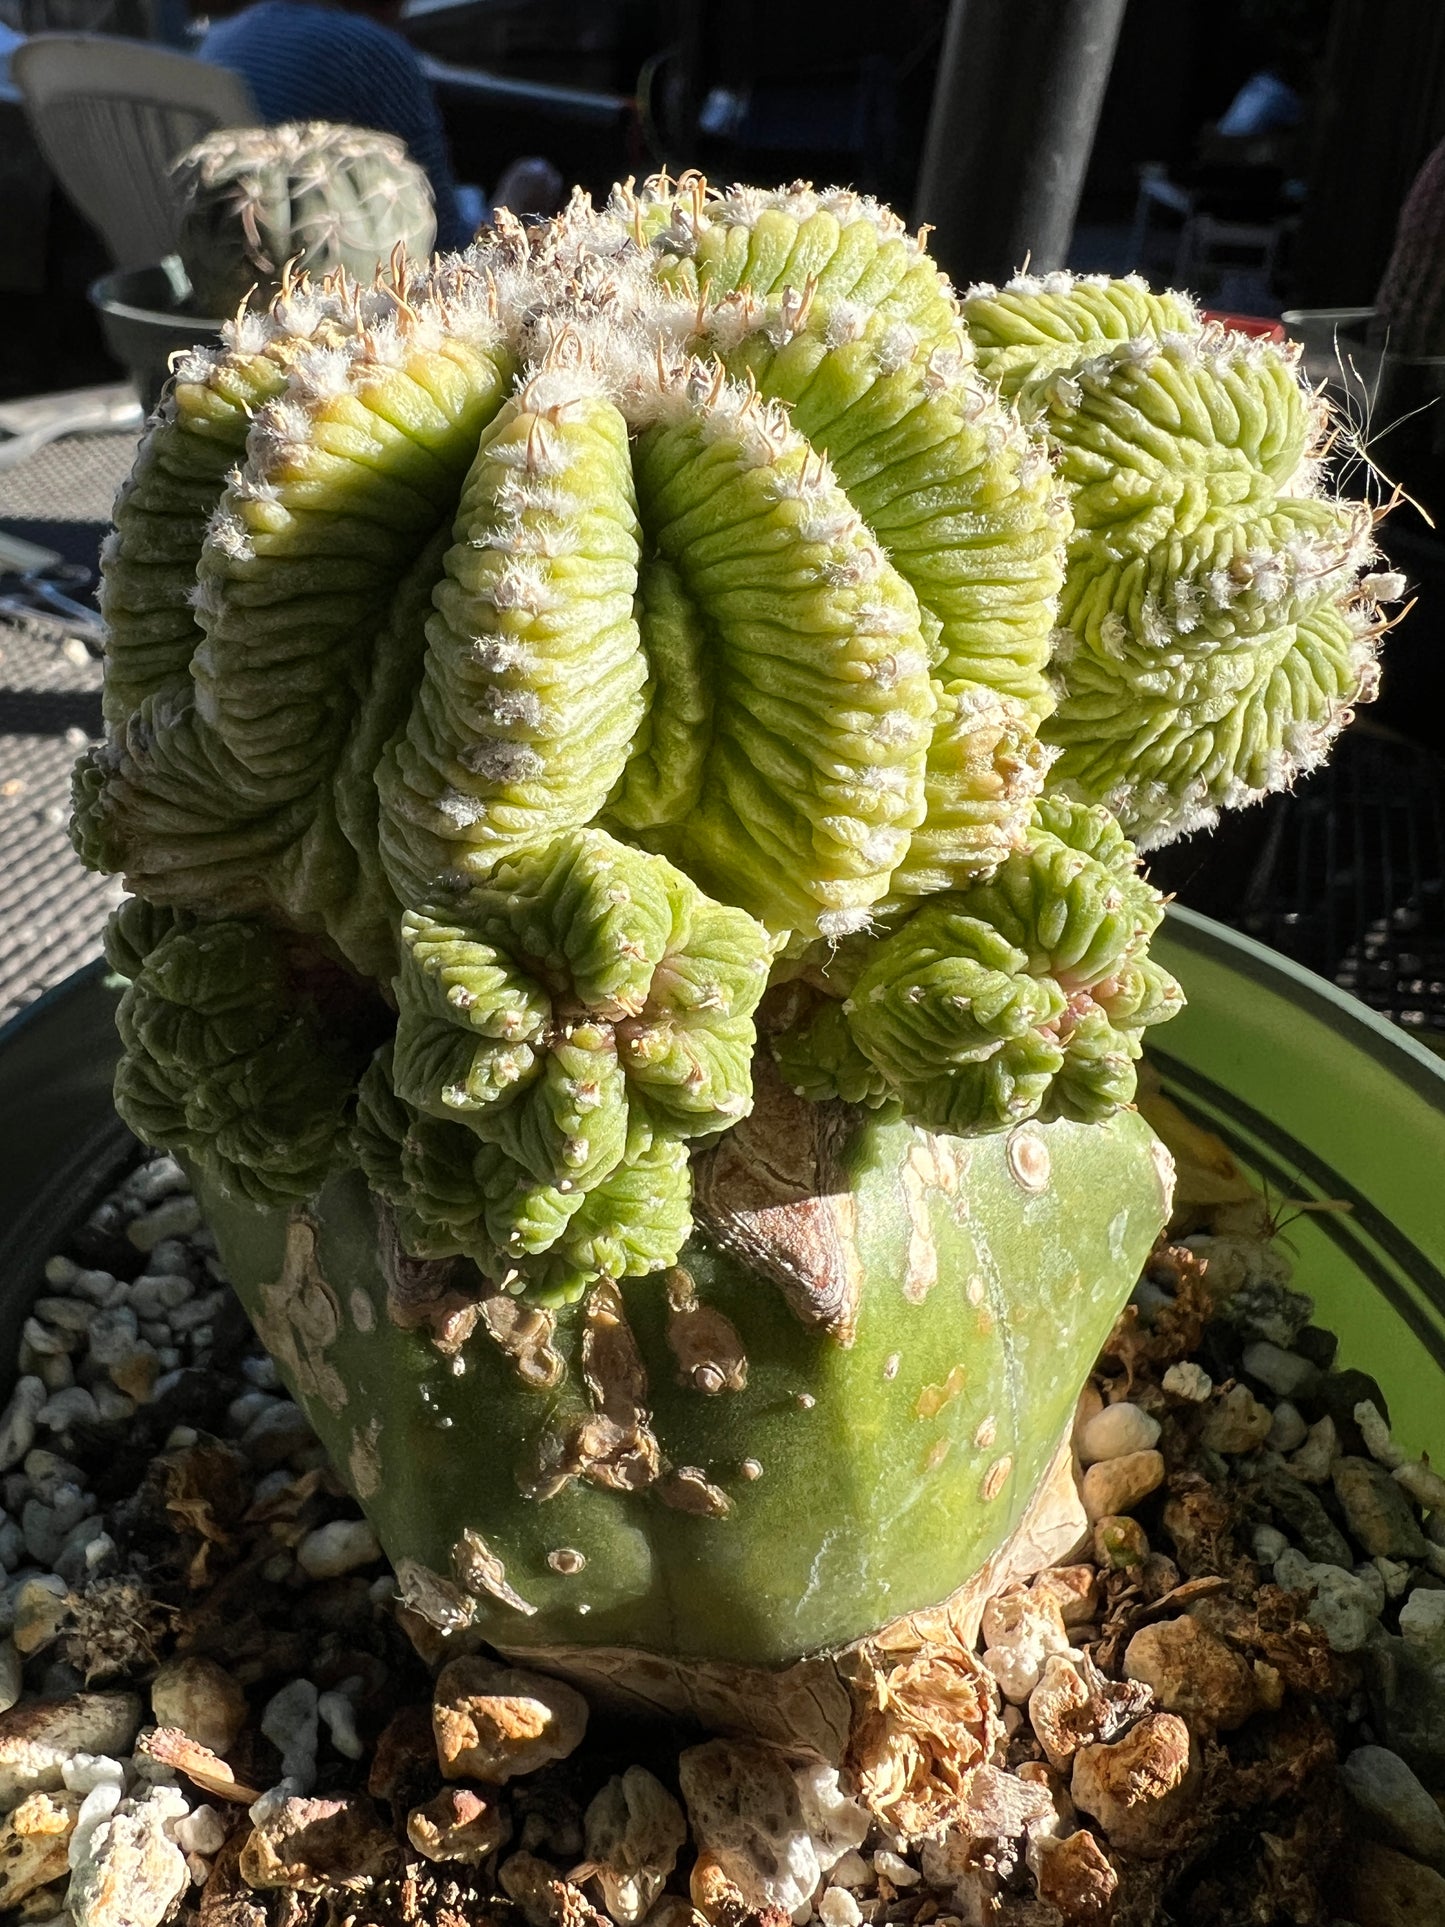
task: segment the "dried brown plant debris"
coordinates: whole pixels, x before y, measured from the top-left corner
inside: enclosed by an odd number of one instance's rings
[[[848,1758],[863,1803],[905,1838],[914,1838],[954,1821],[965,1808],[970,1770],[992,1759],[1003,1735],[993,1678],[977,1657],[962,1647],[929,1645],[889,1667],[867,1658],[854,1687],[856,1708]]]

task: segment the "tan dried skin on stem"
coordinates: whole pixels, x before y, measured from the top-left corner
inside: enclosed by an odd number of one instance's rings
[[[679,1381],[709,1395],[745,1389],[747,1381],[747,1359],[736,1326],[722,1312],[699,1301],[692,1275],[679,1266],[666,1275],[668,1307],[667,1342],[677,1360]]]
[[[853,1122],[843,1105],[812,1105],[786,1090],[770,1062],[760,1052],[753,1067],[757,1100],[755,1111],[694,1162],[694,1208],[699,1222],[728,1251],[775,1282],[800,1320],[826,1330],[839,1344],[850,1344],[855,1328],[863,1281],[857,1245],[856,1201],[848,1186],[843,1162]]]
[[[336,1293],[319,1268],[316,1224],[298,1207],[288,1220],[284,1264],[280,1277],[261,1288],[259,1309],[252,1314],[260,1337],[289,1380],[303,1396],[313,1398],[335,1414],[348,1403],[348,1387],[326,1354],[342,1331],[342,1317]]]

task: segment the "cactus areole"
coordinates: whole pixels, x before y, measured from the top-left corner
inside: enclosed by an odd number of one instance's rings
[[[118,1106],[140,1135],[189,1161],[237,1289],[426,1617],[512,1648],[771,1665],[838,1648],[954,1593],[1006,1542],[1052,1456],[1080,1385],[1168,1212],[1169,1160],[1130,1103],[1142,1033],[1181,1002],[1147,947],[1162,910],[1128,838],[1153,844],[1291,780],[1368,694],[1390,577],[1370,574],[1370,514],[1321,487],[1322,414],[1283,350],[1202,324],[1185,298],[1059,276],[954,297],[917,240],[878,205],[846,192],[710,190],[690,178],[574,204],[548,228],[500,227],[463,256],[394,267],[374,285],[298,281],[180,365],[121,496],[104,558],[107,737],[77,769],[74,839],[87,862],[128,881],[108,942],[124,990]]]

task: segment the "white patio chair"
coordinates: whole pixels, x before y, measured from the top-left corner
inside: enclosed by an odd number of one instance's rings
[[[14,52],[10,66],[39,146],[61,187],[103,238],[119,269],[152,265],[174,251],[178,224],[166,176],[173,160],[202,135],[218,127],[256,124],[260,117],[244,80],[230,71],[154,44],[96,35],[38,35]]]

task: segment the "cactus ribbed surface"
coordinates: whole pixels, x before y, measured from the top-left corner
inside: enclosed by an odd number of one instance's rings
[[[373,283],[298,280],[184,362],[139,454],[104,552],[107,738],[76,771],[76,847],[134,891],[111,931],[126,1052],[117,1101],[138,1131],[188,1157],[250,1311],[427,1610],[515,1643],[608,1645],[769,1663],[863,1633],[958,1586],[1018,1520],[1101,1338],[1166,1214],[1168,1178],[1130,1102],[1143,1033],[1182,1001],[1147,949],[1162,910],[1127,833],[1156,841],[1303,768],[1364,689],[1385,579],[1358,580],[1369,527],[1320,491],[1314,415],[1288,356],[1201,327],[1187,301],[1124,283],[1049,281],[955,299],[917,239],[875,203],[841,191],[712,192],[695,178],[573,203],[549,228],[502,227],[461,256],[392,266]]]
[[[399,138],[372,130],[320,121],[218,130],[202,138],[175,162],[171,180],[180,211],[178,248],[191,283],[197,313],[232,315],[254,287],[268,296],[288,266],[318,276],[342,268],[367,281],[399,244],[414,257],[429,253],[437,232],[430,183]]]
[[[971,290],[962,307],[983,370],[1013,394],[1024,417],[1044,429],[1069,492],[1074,521],[1052,663],[1060,698],[1043,734],[1060,752],[1051,783],[1065,793],[1109,805],[1139,847],[1152,848],[1284,787],[1323,760],[1336,733],[1374,693],[1380,593],[1399,590],[1393,579],[1360,574],[1374,555],[1370,506],[1338,500],[1327,490],[1321,462],[1330,434],[1326,405],[1301,384],[1293,351],[1202,322],[1182,296],[1153,296],[1139,283],[1054,275]]]

